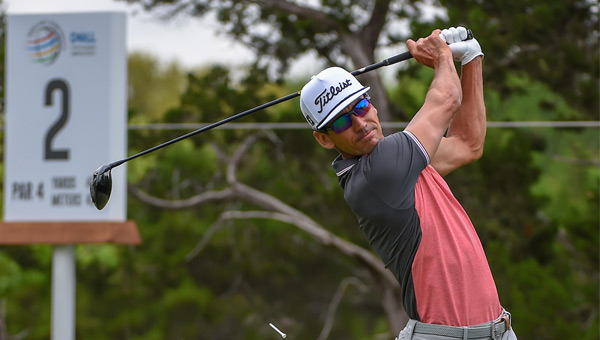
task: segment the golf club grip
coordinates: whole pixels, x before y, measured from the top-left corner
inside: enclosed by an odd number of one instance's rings
[[[388,66],[399,62],[407,60],[413,57],[409,51],[406,51],[377,63],[367,66],[351,72],[352,75],[356,76],[373,70],[384,66]],[[474,38],[472,31],[469,29],[467,29],[467,36],[466,40],[470,40]]]

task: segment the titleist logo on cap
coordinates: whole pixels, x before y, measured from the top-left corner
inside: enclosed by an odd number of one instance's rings
[[[334,97],[340,93],[345,89],[352,85],[351,80],[347,79],[345,81],[339,83],[339,86],[332,86],[328,89],[323,90],[315,100],[314,104],[320,107],[317,113],[322,113],[323,107],[329,103]]]

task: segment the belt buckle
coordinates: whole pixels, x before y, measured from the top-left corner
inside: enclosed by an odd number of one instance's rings
[[[502,334],[510,329],[511,320],[510,322],[510,314],[506,313],[504,313],[499,321],[500,322],[504,321],[505,323],[505,331],[500,334]],[[491,330],[491,337],[492,339],[496,339],[496,332],[495,325],[498,323],[492,323]]]
[[[505,331],[508,331],[510,329],[511,323],[510,317],[509,314],[504,314],[502,317],[503,320],[505,321],[506,327]]]

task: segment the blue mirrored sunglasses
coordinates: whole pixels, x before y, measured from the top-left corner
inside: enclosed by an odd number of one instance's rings
[[[371,107],[370,98],[367,94],[365,97],[353,106],[352,110],[347,113],[342,115],[333,121],[328,127],[324,127],[321,131],[333,131],[337,133],[340,133],[346,130],[352,126],[352,120],[350,114],[353,114],[359,117],[365,116],[369,111]]]

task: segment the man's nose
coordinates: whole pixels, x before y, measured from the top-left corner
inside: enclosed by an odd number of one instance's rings
[[[352,127],[356,129],[358,131],[363,130],[367,125],[367,123],[364,118],[366,118],[364,116],[362,117],[352,114],[350,114],[352,121]]]

